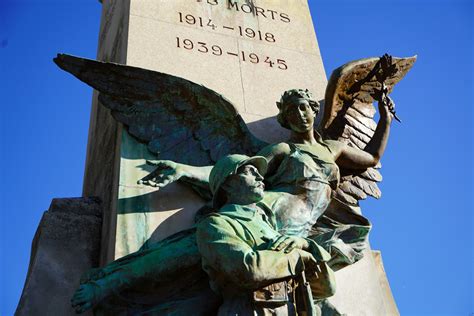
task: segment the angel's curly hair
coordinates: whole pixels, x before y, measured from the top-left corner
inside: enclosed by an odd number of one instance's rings
[[[303,99],[307,100],[314,112],[319,112],[320,108],[320,103],[314,100],[313,96],[308,89],[291,89],[284,92],[279,102],[276,102],[279,112],[277,116],[277,119],[280,125],[285,128],[290,129],[286,116],[287,109],[289,105],[294,105],[293,101],[299,99]]]

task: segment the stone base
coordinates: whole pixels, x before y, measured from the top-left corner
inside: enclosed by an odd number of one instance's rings
[[[33,240],[29,268],[23,291],[15,315],[19,316],[24,315],[76,315],[70,305],[70,300],[75,290],[78,286],[81,275],[88,269],[98,266],[99,262],[102,215],[100,202],[97,198],[65,198],[61,199],[53,199],[49,210],[44,213]]]
[[[336,295],[330,298],[331,303],[343,314],[349,316],[377,316],[381,315],[388,316],[398,316],[400,315],[390,289],[387,277],[384,270],[380,251],[374,251],[369,249],[364,252],[364,258],[358,262],[341,270],[336,273]]]

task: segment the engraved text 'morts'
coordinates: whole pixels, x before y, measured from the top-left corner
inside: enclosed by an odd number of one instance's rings
[[[246,2],[240,4],[234,0],[226,0],[228,10],[229,9],[234,10],[237,12],[243,12],[249,14],[253,14],[256,16],[260,16],[264,18],[279,21],[290,24],[291,20],[288,14],[274,10],[266,9]],[[201,0],[196,1],[201,2],[211,5],[218,5],[220,1],[216,0],[209,0],[205,1]]]
[[[239,5],[236,1],[228,0],[227,4],[229,9],[232,9],[246,13],[251,13],[261,17],[270,19],[275,20],[279,20],[285,23],[289,23],[291,21],[289,15],[285,13],[276,11],[274,10],[266,9],[253,5],[245,3]]]

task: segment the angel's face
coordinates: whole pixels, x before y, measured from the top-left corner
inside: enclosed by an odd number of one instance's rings
[[[306,132],[312,129],[314,122],[316,114],[312,107],[306,99],[301,98],[295,100],[290,104],[287,105],[286,116],[287,121],[292,131],[300,133]]]

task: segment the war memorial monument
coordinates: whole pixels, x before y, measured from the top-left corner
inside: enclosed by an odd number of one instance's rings
[[[381,193],[377,185],[382,179],[381,157],[388,142],[390,126],[398,117],[389,94],[415,63],[416,57],[400,58],[387,55],[351,61],[334,70],[327,80],[309,10],[307,0],[126,0],[120,1],[104,0],[97,61],[60,53],[54,60],[59,67],[94,88],[82,198],[55,199],[43,217],[34,238],[28,275],[16,315],[198,315],[398,315],[379,252],[371,250],[368,240],[371,224],[363,215],[358,202],[368,197],[379,198]]]

